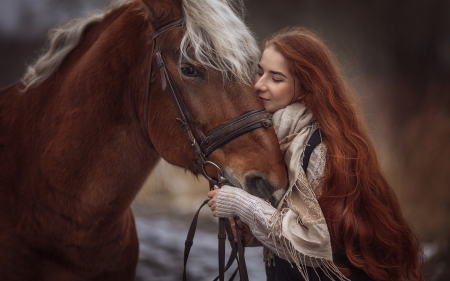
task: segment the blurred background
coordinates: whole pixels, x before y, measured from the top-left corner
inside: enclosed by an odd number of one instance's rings
[[[351,85],[356,91],[364,116],[378,152],[381,165],[398,196],[404,213],[424,247],[427,259],[424,269],[426,280],[450,280],[450,1],[444,0],[351,1],[321,0],[246,0],[246,21],[260,42],[268,35],[286,26],[299,25],[315,30],[334,52]],[[161,161],[133,205],[136,216],[141,245],[140,261],[136,280],[178,280],[182,263],[182,248],[191,215],[206,197],[207,185],[203,179],[197,179],[179,169]],[[0,0],[0,87],[4,87],[20,79],[28,64],[32,63],[45,45],[47,30],[68,20],[86,15],[109,4],[106,0]],[[206,209],[202,214],[199,233],[192,251],[190,275],[193,280],[212,280],[216,267],[216,235],[216,224]],[[260,249],[248,250],[251,280],[265,280]],[[206,255],[195,249],[196,246],[212,253]]]

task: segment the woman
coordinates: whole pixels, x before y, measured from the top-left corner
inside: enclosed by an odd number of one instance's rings
[[[350,97],[350,92],[329,50],[316,35],[303,28],[289,28],[281,31],[267,40],[258,68],[254,86],[266,110],[274,114],[272,118],[289,173],[289,188],[276,208],[238,188],[227,186],[209,192],[209,205],[214,216],[225,217],[239,216],[247,230],[245,237],[246,245],[263,244],[266,264],[267,280],[394,280],[423,280],[419,264],[421,253],[418,243],[402,215],[394,193],[381,172],[374,149],[362,125],[363,121]],[[310,141],[318,135],[318,144]]]

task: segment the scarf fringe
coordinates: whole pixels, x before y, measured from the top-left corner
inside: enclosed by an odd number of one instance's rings
[[[352,281],[344,275],[340,271],[333,262],[322,258],[317,258],[304,255],[295,250],[289,252],[289,256],[285,256],[290,264],[292,268],[296,266],[305,281],[310,281],[309,277],[307,267],[312,267],[316,275],[319,277],[319,275],[316,269],[320,269],[330,280],[335,281]],[[274,256],[275,254],[271,251],[268,248],[264,247],[264,260],[267,266],[276,266]],[[278,254],[277,254],[280,258],[284,258]],[[295,252],[295,254],[292,253]]]
[[[318,258],[305,255],[296,250],[290,241],[282,235],[282,222],[284,217],[291,207],[292,210],[289,193],[291,193],[292,189],[288,190],[286,195],[283,199],[284,203],[286,203],[288,207],[281,210],[279,214],[275,213],[268,223],[268,228],[274,230],[274,231],[269,234],[269,238],[271,238],[275,247],[275,253],[266,247],[264,247],[264,260],[268,266],[275,266],[275,261],[274,256],[275,254],[279,257],[285,259],[290,263],[291,267],[295,265],[305,280],[306,281],[310,281],[307,268],[309,266],[313,268],[317,276],[319,276],[316,268],[320,268],[330,280],[351,281],[351,280],[344,276],[332,261],[324,258]],[[277,242],[282,244],[281,251],[281,254],[277,246]],[[300,217],[296,219],[298,223],[303,224]],[[293,187],[298,188],[295,183]]]

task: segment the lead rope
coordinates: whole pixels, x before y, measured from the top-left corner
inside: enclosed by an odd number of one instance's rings
[[[237,242],[237,248],[234,244],[234,238],[232,234],[232,230],[227,218],[219,218],[219,232],[218,237],[219,241],[219,275],[218,277],[220,281],[224,281],[224,277],[225,271],[227,271],[232,264],[235,259],[237,259],[239,272],[241,281],[248,281],[248,275],[245,261],[244,252],[244,248],[242,244],[242,239],[239,228],[236,226]],[[233,249],[226,267],[225,264],[225,242],[226,236],[225,231],[229,232],[229,238],[230,244]],[[214,189],[213,188],[214,184],[216,184],[220,187],[227,183],[227,180],[219,174],[219,182],[210,181],[210,190]],[[229,280],[233,280],[236,273],[235,271]],[[236,257],[236,247],[237,249],[238,257]],[[237,221],[238,217],[234,217],[235,221]]]
[[[223,271],[219,270],[219,274],[213,281],[224,280],[219,278],[224,278],[223,274],[220,274],[221,272],[225,273],[231,266],[236,259],[238,263],[238,266],[229,279],[229,281],[233,281],[239,269],[241,281],[248,280],[248,276],[246,268],[245,260],[244,255],[245,251],[242,242],[242,238],[238,229],[236,227],[238,242],[234,243],[234,235],[233,237],[231,226],[228,219],[223,219],[224,221],[225,230],[226,230],[232,250],[232,252],[229,257],[227,264]],[[222,261],[225,257],[225,252],[223,250]],[[238,220],[238,216],[233,219]],[[238,245],[242,245],[239,247]],[[220,258],[220,251],[219,256]]]
[[[219,248],[218,259],[219,257],[219,275],[212,281],[218,281],[216,280],[224,281],[224,274],[231,266],[236,259],[239,265],[230,278],[229,281],[233,281],[238,269],[239,271],[241,281],[249,281],[247,272],[244,254],[244,247],[242,244],[242,238],[240,234],[239,228],[236,228],[237,239],[237,243],[234,242],[234,238],[229,220],[225,218],[219,218],[219,232],[218,236]],[[188,258],[195,234],[199,213],[204,206],[208,203],[210,199],[206,199],[201,205],[195,214],[190,226],[185,243],[183,277],[183,281],[187,281],[186,268]],[[232,250],[226,265],[225,264],[225,241],[227,234]],[[210,183],[210,188],[215,184]],[[235,221],[239,218],[235,217]]]
[[[192,247],[193,243],[193,237],[194,239],[197,224],[198,218],[199,213],[203,206],[207,204],[208,203],[210,199],[206,199],[201,205],[197,211],[191,223],[188,233],[185,243],[184,260],[183,281],[187,281],[186,272],[186,266],[191,247]]]
[[[242,243],[243,242],[240,233],[239,227],[236,227],[237,238],[237,245],[239,256],[238,261],[238,265],[239,273],[241,281],[247,281],[249,280],[248,276],[247,269],[244,256],[244,247]],[[237,217],[235,217],[235,220],[237,220]]]

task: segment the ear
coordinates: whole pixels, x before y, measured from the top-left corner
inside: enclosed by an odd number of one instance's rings
[[[157,29],[162,26],[172,21],[177,20],[183,17],[182,6],[182,0],[140,0],[143,4],[146,9],[145,14],[147,18],[152,24],[155,29]]]

